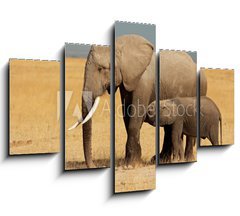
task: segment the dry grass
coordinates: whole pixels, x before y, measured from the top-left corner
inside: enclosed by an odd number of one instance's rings
[[[66,68],[65,81],[65,90],[73,93],[68,104],[67,98],[70,98],[66,95],[65,105],[66,109],[65,124],[65,169],[69,170],[74,169],[84,169],[86,168],[84,156],[83,151],[82,130],[82,126],[70,131],[66,130],[71,126],[77,121],[76,113],[81,114],[81,98],[83,85],[84,75],[84,71],[86,59],[76,58],[66,58],[65,64]],[[101,97],[101,100],[97,110],[94,114],[93,118],[92,129],[92,146],[93,158],[94,162],[97,167],[109,167],[110,153],[110,97],[107,93]]]
[[[220,110],[222,117],[222,126],[223,136],[222,134],[223,141],[223,145],[227,145],[235,143],[234,142],[234,72],[235,71],[231,70],[206,69],[205,72],[207,79],[208,85],[207,96],[211,98],[217,105]],[[207,139],[203,140],[201,140],[201,145],[203,146],[207,146],[211,145],[210,141]],[[219,140],[220,142],[220,137]]]
[[[122,166],[115,168],[115,191],[116,193],[125,192],[138,191],[147,190],[151,190],[156,188],[156,169],[155,165],[147,165],[149,166],[138,167],[131,169],[126,169]]]
[[[10,155],[21,154],[27,154],[46,153],[59,152],[60,143],[59,142],[59,122],[57,119],[57,92],[59,91],[60,75],[60,62],[55,62],[24,60],[11,60],[10,63]]]

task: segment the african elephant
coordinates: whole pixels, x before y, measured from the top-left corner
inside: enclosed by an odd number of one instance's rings
[[[159,114],[160,118],[159,125],[163,127],[167,125],[171,127],[171,138],[173,145],[173,160],[177,161],[178,157],[183,161],[183,153],[182,136],[183,134],[189,136],[197,138],[197,104],[196,97],[184,97],[182,98],[177,98],[166,100],[160,100]],[[220,121],[220,130],[221,144],[222,142],[222,120],[220,111],[216,104],[208,97],[203,96],[200,98],[201,102],[200,125],[200,137],[204,139],[208,138],[213,145],[218,145],[219,143],[218,139],[219,123]],[[147,117],[148,121],[151,125],[156,126],[156,102],[154,101],[149,105],[147,113]]]
[[[140,129],[144,120],[147,107],[155,98],[155,57],[153,45],[146,39],[138,35],[125,35],[116,39],[115,48],[115,87],[120,89],[121,99],[124,106],[121,106],[128,111],[125,112],[124,121],[128,137],[127,136],[126,153],[126,160],[127,164],[132,164],[140,160],[141,156],[141,147],[139,141]],[[92,123],[91,118],[97,107],[99,101],[99,97],[104,94],[106,90],[110,91],[110,47],[94,46],[93,44],[88,55],[85,68],[83,92],[92,92],[92,98],[86,99],[86,97],[82,97],[82,118],[77,121],[70,129],[76,128],[79,124],[83,124],[83,138],[84,154],[87,166],[88,167],[94,167],[91,150]],[[139,111],[133,114],[131,109],[129,107],[137,107],[141,104]],[[89,102],[91,106],[88,110]]]
[[[199,80],[200,96],[206,96],[207,90],[207,80],[205,74],[203,70],[200,71],[200,79],[198,79],[197,74],[197,69],[196,64],[188,53],[184,51],[161,50],[160,55],[160,100],[169,99],[177,97],[195,97],[197,94],[197,86]],[[171,128],[167,124],[164,128],[164,138],[163,147],[160,156],[161,161],[166,162],[171,161],[172,150],[171,133]],[[186,136],[186,141],[185,158],[189,161],[194,158],[193,151],[193,147],[195,143],[195,138],[190,136]]]
[[[117,38],[115,42],[115,85],[116,89],[119,88],[123,106],[124,120],[127,136],[125,159],[126,163],[134,165],[134,163],[139,162],[141,158],[140,131],[142,125],[145,120],[147,107],[152,101],[156,100],[155,87],[156,83],[155,74],[155,55],[153,45],[147,40],[141,36],[137,35],[125,35]],[[91,150],[92,123],[91,118],[97,107],[99,101],[99,97],[104,94],[106,90],[110,91],[110,47],[92,46],[88,55],[85,70],[83,92],[88,91],[92,92],[92,97],[86,100],[86,97],[82,97],[82,118],[77,121],[70,129],[76,128],[79,124],[83,124],[83,138],[84,154],[87,166],[90,167],[94,167]],[[196,81],[196,75],[195,70],[187,68],[193,63],[190,57],[180,53],[180,55],[176,54],[177,60],[182,60],[183,62],[177,63],[183,66],[175,71],[183,73],[183,79],[181,79],[176,82],[181,90],[182,94],[187,96],[190,88],[196,87],[196,84],[187,84],[184,78],[191,79],[188,77],[192,77],[192,82]],[[168,94],[173,88],[174,92],[179,92],[165,76],[169,72],[164,70],[168,69],[166,66],[162,73],[166,82],[162,85],[167,92],[160,94],[168,99],[173,94],[169,95]],[[139,107],[138,112],[133,113],[132,107]],[[185,64],[183,59],[187,60]]]

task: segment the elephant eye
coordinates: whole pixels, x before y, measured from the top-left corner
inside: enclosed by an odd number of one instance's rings
[[[101,71],[107,69],[103,66],[98,66],[98,71],[101,72]]]

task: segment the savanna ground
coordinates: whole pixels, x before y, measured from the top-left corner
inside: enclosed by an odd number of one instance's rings
[[[59,123],[57,115],[57,94],[60,88],[60,63],[52,61],[15,60],[13,58],[10,62],[10,131],[10,155],[25,154],[50,153],[59,152],[60,143],[59,138],[60,136]]]
[[[211,98],[216,104],[220,110],[222,117],[222,133],[223,145],[227,145],[235,143],[234,142],[234,70],[205,69],[205,73],[207,78],[207,96]],[[207,146],[211,145],[210,141],[206,138],[205,140],[201,139],[201,145],[203,146]],[[220,141],[220,131],[219,133],[219,143]]]
[[[80,58],[66,58],[65,63],[66,70],[65,71],[65,89],[66,93],[65,102],[65,112],[66,110],[65,119],[65,170],[80,169],[87,169],[85,162],[83,150],[82,125],[79,125],[75,130],[68,131],[68,128],[74,124],[81,115],[82,93],[84,77],[84,71],[86,59]],[[103,167],[110,167],[110,97],[107,92],[106,94],[102,96],[98,107],[92,118],[92,150],[93,160],[95,164],[98,168]]]

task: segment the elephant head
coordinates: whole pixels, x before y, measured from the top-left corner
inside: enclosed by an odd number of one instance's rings
[[[175,101],[169,100],[160,100],[159,110],[160,126],[171,125],[175,122],[178,116],[179,108],[183,108],[182,107],[178,107],[176,103],[173,102]]]
[[[170,125],[174,123],[177,117],[178,108],[176,104],[173,101],[169,100],[160,100],[159,110],[160,114],[160,126]],[[148,106],[147,111],[147,115],[146,120],[150,125],[155,126],[156,126],[156,111],[157,113],[156,106],[156,101],[154,101]]]
[[[93,162],[91,149],[92,149],[91,139],[92,133],[92,123],[91,118],[98,105],[100,96],[107,90],[110,92],[110,46],[97,46],[93,45],[88,55],[85,68],[84,81],[82,100],[82,118],[78,120],[79,121],[68,130],[70,130],[77,127],[79,124],[83,124],[83,143],[85,160],[88,168],[95,167]],[[122,82],[128,91],[133,91],[142,75],[151,61],[153,50],[154,49],[150,42],[140,36],[134,35],[129,35],[125,36],[122,36],[116,39],[115,50],[115,86],[118,87]]]

